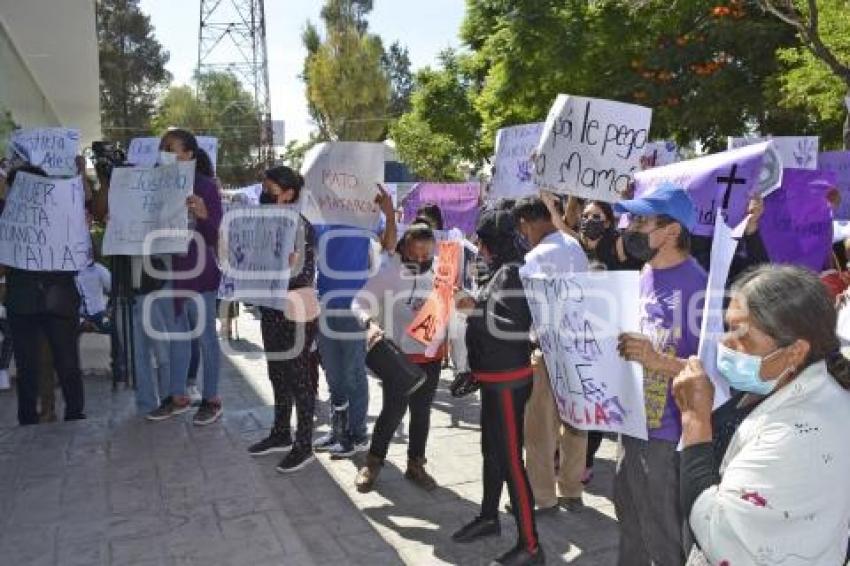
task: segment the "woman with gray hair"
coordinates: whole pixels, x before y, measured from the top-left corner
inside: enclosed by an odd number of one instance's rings
[[[738,394],[712,415],[714,389],[700,362],[694,357],[675,379],[672,390],[682,413],[681,503],[695,541],[688,564],[839,565],[845,561],[850,510],[850,453],[847,449],[847,419],[850,414],[850,364],[840,353],[836,330],[836,312],[823,284],[813,273],[795,266],[764,265],[741,276],[732,287],[732,298],[725,315],[727,331],[718,347],[717,369]]]

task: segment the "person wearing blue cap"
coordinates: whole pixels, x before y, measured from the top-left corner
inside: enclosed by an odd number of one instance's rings
[[[619,448],[614,491],[614,503],[621,530],[618,565],[672,565],[684,564],[683,522],[679,502],[679,456],[677,448],[682,429],[680,414],[671,392],[672,379],[685,367],[685,360],[697,352],[702,301],[698,301],[707,287],[707,274],[690,253],[690,232],[696,217],[694,204],[684,190],[673,185],[664,185],[649,195],[615,204],[615,211],[630,214],[630,224],[622,238],[629,255],[646,262],[640,276],[640,333],[620,335],[619,352],[624,359],[640,363],[644,369],[644,390],[647,419],[648,441],[622,435]]]

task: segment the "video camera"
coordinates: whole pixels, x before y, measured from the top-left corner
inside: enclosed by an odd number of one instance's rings
[[[126,165],[126,153],[120,148],[116,142],[106,141],[94,141],[91,147],[94,166],[97,174],[99,178],[110,179],[113,168]]]

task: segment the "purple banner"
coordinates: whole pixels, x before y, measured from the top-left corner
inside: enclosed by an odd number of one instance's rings
[[[850,220],[850,151],[835,151],[820,153],[818,160],[818,166],[819,170],[835,173],[836,180],[836,184],[841,196],[841,204],[838,210],[835,214],[835,219],[844,220]]]
[[[832,244],[832,223],[831,210],[825,196],[835,182],[835,174],[823,171],[785,168],[782,186],[765,198],[765,211],[760,223],[760,234],[772,262],[801,265],[818,273],[822,271],[828,259]]]
[[[635,173],[635,198],[650,194],[664,183],[671,183],[685,189],[693,201],[696,209],[696,225],[691,227],[692,233],[699,236],[713,236],[715,216],[718,208],[728,210],[727,223],[734,227],[745,217],[749,198],[760,190],[759,183],[767,144],[758,144]]]
[[[404,224],[411,224],[415,218],[416,210],[421,206],[428,204],[437,204],[442,212],[445,229],[459,228],[466,236],[474,232],[479,213],[480,184],[476,182],[468,183],[421,183],[416,185],[404,201]]]

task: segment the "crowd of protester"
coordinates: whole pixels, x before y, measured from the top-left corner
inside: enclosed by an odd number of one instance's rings
[[[420,489],[433,490],[440,482],[426,470],[431,408],[445,360],[452,359],[457,376],[450,389],[454,397],[479,393],[484,489],[479,513],[451,537],[458,545],[501,534],[499,501],[506,483],[519,540],[495,564],[544,564],[536,522],[538,516],[560,509],[579,514],[603,433],[576,429],[561,419],[521,278],[595,271],[640,270],[640,332],[619,335],[619,355],[643,367],[648,439],[619,436],[613,499],[620,528],[619,565],[740,564],[842,564],[846,559],[850,510],[850,453],[842,439],[850,409],[850,363],[842,354],[836,332],[837,303],[817,274],[800,267],[772,265],[758,230],[765,204],[759,197],[749,202],[748,221],[730,270],[725,334],[718,347],[717,368],[732,388],[731,400],[714,409],[714,387],[698,357],[697,296],[706,289],[712,239],[693,235],[694,206],[685,190],[669,185],[646,197],[610,203],[543,194],[485,205],[465,249],[477,249],[477,257],[465,257],[456,288],[451,334],[435,352],[405,332],[436,288],[437,243],[446,229],[440,208],[429,203],[400,234],[392,198],[379,186],[375,198],[384,218],[379,230],[354,233],[343,225],[313,225],[300,214],[285,294],[301,308],[283,311],[259,306],[262,341],[274,397],[274,419],[269,435],[245,449],[252,455],[280,454],[280,473],[302,470],[322,451],[339,460],[366,451],[365,462],[352,481],[361,493],[380,488],[379,478],[395,431],[409,411],[407,479]],[[138,414],[151,421],[163,421],[194,409],[193,424],[207,426],[222,417],[217,295],[222,275],[217,258],[224,203],[213,165],[191,132],[171,129],[160,139],[160,163],[195,162],[194,188],[185,205],[193,237],[187,253],[130,258],[132,329],[124,336],[115,306],[114,277],[98,256],[77,273],[4,268],[0,386],[7,383],[13,353],[20,425],[55,420],[52,377],[61,387],[66,421],[85,419],[85,397],[78,343],[82,331],[109,335],[114,372],[123,379],[132,365]],[[369,437],[367,351],[387,338],[424,378],[412,394],[382,375],[382,408]],[[281,165],[263,172],[261,205],[297,205],[303,197],[304,178]],[[330,392],[330,430],[314,439],[320,363]],[[0,181],[8,189],[19,173],[47,176],[40,168],[25,163],[6,171]],[[109,211],[89,189],[89,221],[105,222]],[[198,328],[196,340],[168,339]],[[109,178],[104,178],[97,193],[109,194]],[[123,342],[133,341],[130,360]]]

